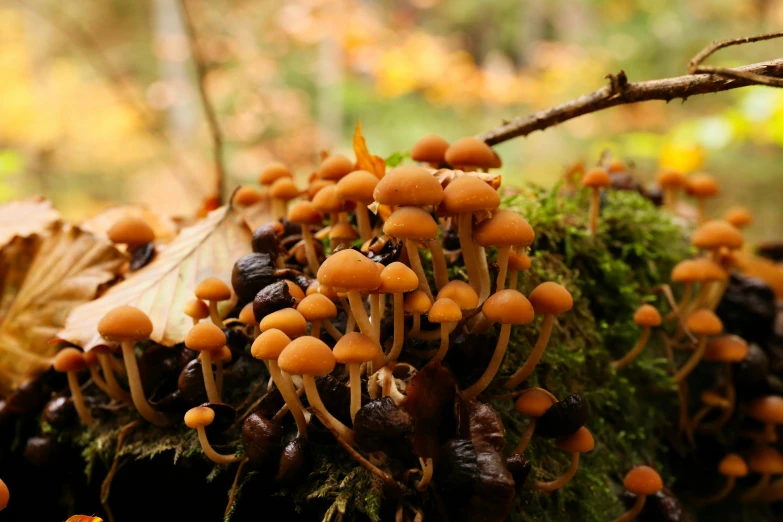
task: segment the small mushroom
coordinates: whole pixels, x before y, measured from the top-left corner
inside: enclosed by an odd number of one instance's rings
[[[566,288],[554,282],[544,282],[536,287],[529,296],[529,301],[537,315],[544,315],[538,340],[527,360],[505,383],[506,388],[514,388],[527,378],[532,372],[546,349],[551,334],[555,316],[570,310],[573,305],[573,298]]]
[[[284,178],[292,178],[294,173],[284,164],[280,162],[272,162],[263,169],[259,175],[258,180],[259,184],[267,188],[271,187],[271,185],[279,179]]]
[[[725,247],[732,251],[741,248],[744,242],[742,232],[732,225],[725,221],[719,220],[710,220],[705,222],[694,231],[690,241],[693,246],[701,250],[705,250],[711,252],[713,260],[717,261],[720,257],[720,249]]]
[[[599,167],[590,169],[582,176],[581,181],[582,186],[592,190],[591,199],[589,225],[590,234],[596,235],[598,226],[598,221],[600,210],[600,201],[601,189],[611,186],[611,180],[606,170]]]
[[[673,267],[670,277],[671,281],[683,284],[683,290],[680,301],[677,305],[677,310],[672,310],[672,312],[666,316],[667,320],[677,316],[682,315],[684,311],[690,304],[693,291],[693,285],[699,281],[701,276],[696,262],[692,259],[686,259],[681,261]]]
[[[470,285],[460,280],[453,280],[438,291],[437,298],[448,298],[455,302],[462,312],[474,309],[479,305],[479,297]]]
[[[515,252],[512,250],[509,255],[508,271],[510,272],[508,288],[517,289],[518,283],[519,272],[528,270],[531,265],[531,259],[527,254]]]
[[[300,201],[290,207],[287,218],[289,222],[300,225],[308,266],[312,274],[316,274],[320,265],[318,260],[314,240],[310,228],[311,225],[321,225],[323,218],[321,214],[315,208],[312,202],[305,201]]]
[[[352,422],[361,407],[361,372],[360,367],[362,363],[376,361],[383,356],[380,345],[374,340],[360,333],[355,332],[344,335],[336,344],[333,353],[336,362],[347,365],[349,371],[351,395],[350,411]]]
[[[289,201],[299,196],[300,192],[292,178],[288,177],[281,177],[272,183],[269,190],[269,194],[272,198],[272,205],[273,217],[276,219],[284,218],[287,214],[287,207]]]
[[[312,204],[317,211],[330,216],[330,224],[333,226],[339,222],[343,222],[347,221],[346,213],[350,207],[348,201],[340,199],[337,194],[337,185],[328,185],[322,189],[313,197]]]
[[[263,332],[253,343],[251,347],[251,353],[254,358],[266,361],[272,378],[294,418],[296,422],[299,436],[307,438],[307,421],[304,414],[304,410],[294,387],[292,380],[283,375],[277,362],[280,355],[285,348],[292,340],[279,329],[272,328]]]
[[[324,159],[317,169],[316,174],[319,178],[335,182],[337,182],[346,176],[354,170],[354,164],[346,156],[339,154],[331,154]]]
[[[686,428],[686,434],[692,445],[694,442],[694,432],[703,418],[711,411],[716,408],[722,410],[733,409],[732,403],[715,390],[705,390],[700,397],[703,406],[691,420]]]
[[[438,225],[429,213],[417,207],[401,207],[394,211],[384,224],[383,229],[384,233],[404,241],[411,268],[417,275],[419,283],[418,288],[431,297],[432,293],[422,265],[417,246],[417,241],[428,241],[438,236]]]
[[[595,446],[594,438],[587,428],[581,427],[577,432],[572,435],[556,440],[557,447],[562,450],[571,452],[571,458],[569,468],[558,478],[552,481],[544,482],[535,482],[531,483],[526,487],[547,492],[552,492],[566,485],[576,473],[579,463],[581,453],[585,453],[593,450]]]
[[[393,294],[394,321],[394,335],[392,348],[387,358],[388,361],[397,361],[402,350],[405,335],[404,328],[404,305],[403,294],[407,292],[413,292],[418,288],[419,282],[416,273],[403,263],[399,262],[393,262],[386,266],[381,274],[381,282],[379,288],[381,292]]]
[[[213,357],[217,357],[221,356],[220,351],[226,344],[226,337],[223,331],[212,323],[206,322],[202,322],[192,327],[185,339],[185,343],[186,347],[192,350],[200,352],[200,357],[205,387],[209,401],[214,403],[221,402],[220,394],[217,387],[212,369]]]
[[[692,313],[686,318],[686,326],[688,330],[698,337],[699,341],[692,355],[681,368],[678,369],[674,377],[675,381],[678,383],[682,382],[695,368],[701,359],[706,349],[707,337],[720,334],[723,330],[723,325],[719,318],[712,312],[708,310],[702,309]]]
[[[723,499],[733,490],[737,478],[746,477],[749,471],[748,466],[744,459],[740,455],[733,453],[728,453],[720,462],[718,468],[718,472],[722,475],[726,477],[725,485],[715,494],[705,498],[697,499],[697,504],[702,505],[709,504],[717,502]]]
[[[254,303],[250,302],[243,307],[238,316],[238,320],[249,328],[253,326],[253,333],[252,331],[253,338],[256,338],[260,332],[259,329],[258,323],[255,318],[253,307]]]
[[[320,339],[320,330],[322,322],[329,334],[333,336],[337,334],[339,340],[340,334],[331,324],[329,320],[337,316],[337,308],[333,301],[324,295],[319,293],[314,293],[305,297],[298,305],[296,310],[301,313],[305,320],[311,323],[311,328],[310,335]]]
[[[438,135],[434,134],[430,134],[419,139],[414,145],[411,150],[411,159],[414,161],[427,164],[432,168],[438,169],[441,164],[445,162],[445,154],[450,145],[445,139]]]
[[[744,207],[733,207],[728,210],[724,216],[724,219],[733,226],[740,230],[750,225],[753,221],[753,217],[750,211]]]
[[[500,323],[501,327],[497,343],[491,359],[485,371],[476,382],[462,393],[465,398],[474,398],[488,386],[498,371],[504,357],[510,336],[512,324],[528,324],[534,320],[534,307],[525,296],[515,290],[507,289],[496,293],[489,297],[482,307],[485,317],[491,321]],[[529,360],[536,357],[536,349],[533,350]]]
[[[660,171],[657,176],[657,183],[663,192],[664,205],[666,209],[672,212],[676,212],[680,190],[684,188],[687,182],[687,178],[681,173],[672,169],[665,168]]]
[[[368,206],[374,202],[373,193],[379,180],[374,174],[364,170],[358,170],[350,173],[338,181],[336,187],[337,195],[340,199],[356,203],[355,214],[360,236],[365,242],[373,237],[369,216]]]
[[[641,354],[645,347],[649,338],[651,328],[660,326],[662,319],[657,309],[649,304],[643,304],[635,313],[633,318],[635,325],[642,327],[642,332],[637,342],[631,350],[620,359],[611,363],[614,370],[617,371],[623,368],[627,365],[639,355]]]
[[[711,175],[704,173],[697,173],[688,177],[686,181],[686,193],[697,199],[698,218],[698,222],[704,222],[706,218],[706,213],[705,209],[706,203],[706,199],[714,197],[718,195],[720,191],[720,187],[716,181]]]
[[[137,411],[148,421],[158,426],[167,426],[170,422],[167,417],[154,409],[148,402],[145,396],[140,377],[134,349],[134,341],[141,341],[147,339],[153,330],[153,324],[145,313],[135,307],[127,306],[121,306],[110,311],[102,317],[98,325],[98,331],[101,336],[108,341],[121,343],[122,352],[132,399]]]
[[[413,315],[413,324],[409,334],[412,337],[416,336],[420,330],[420,321],[421,315],[428,312],[432,304],[431,298],[423,291],[418,290],[411,293],[405,298],[404,305],[404,311]]]
[[[334,355],[327,345],[318,339],[305,335],[294,340],[282,351],[278,358],[278,364],[281,370],[293,375],[301,375],[303,380],[306,395],[310,404],[316,412],[320,419],[330,424],[333,429],[348,443],[353,443],[353,436],[352,431],[329,412],[321,400],[315,381],[316,376],[329,375],[334,369],[336,362]]]
[[[215,411],[207,406],[197,406],[187,411],[184,417],[184,421],[187,427],[198,430],[197,431],[202,450],[209,459],[218,464],[229,464],[241,460],[245,456],[229,455],[223,455],[216,452],[212,447],[209,442],[205,428],[211,424],[215,418]]]
[[[199,321],[210,316],[209,306],[200,299],[194,299],[186,302],[183,308],[184,313],[192,319],[195,326]]]
[[[248,207],[259,203],[265,199],[265,195],[256,188],[251,186],[243,185],[238,188],[234,194],[233,201],[234,204],[240,207]]]
[[[7,506],[9,502],[10,498],[10,492],[5,482],[0,478],[0,511],[4,510]]]
[[[451,327],[462,319],[462,312],[457,304],[452,300],[445,297],[437,299],[428,312],[428,320],[432,323],[440,324],[441,338],[440,348],[432,360],[435,364],[443,360],[447,353],[449,345],[449,335]]]
[[[488,145],[483,141],[471,136],[467,136],[459,139],[449,146],[444,155],[445,161],[454,168],[465,171],[487,170],[496,166],[499,159]]]
[[[752,400],[745,408],[747,414],[752,418],[761,422],[766,426],[760,439],[766,442],[773,443],[778,440],[776,429],[777,426],[783,424],[783,397],[775,395],[768,395]]]
[[[156,239],[153,229],[144,221],[138,218],[127,216],[116,221],[108,231],[107,234],[110,240],[114,243],[126,245],[128,252],[132,252],[137,248],[152,242]]]
[[[55,357],[53,363],[53,367],[55,371],[67,374],[67,378],[74,405],[80,419],[81,424],[87,426],[92,425],[94,421],[84,401],[84,398],[79,384],[78,373],[87,368],[83,353],[77,349],[68,347],[59,351]]]
[[[725,335],[713,339],[708,343],[703,357],[704,361],[724,364],[724,377],[725,397],[728,404],[718,419],[701,427],[701,431],[715,431],[721,428],[731,418],[736,401],[736,393],[732,368],[732,364],[744,361],[750,352],[749,346],[742,338],[732,335]],[[692,424],[694,430],[698,428],[699,423],[697,419],[698,413],[694,418]]]
[[[558,402],[556,397],[549,392],[541,388],[529,388],[521,393],[515,402],[514,408],[517,412],[530,418],[529,422],[514,452],[516,454],[523,454],[527,448],[536,428],[537,419],[543,416],[549,408]]]
[[[114,358],[110,348],[105,345],[96,345],[90,349],[90,353],[95,353],[97,357],[109,391],[109,395],[114,399],[120,402],[125,402],[129,403],[132,401],[131,397],[120,385],[116,378],[114,364],[119,364]]]
[[[783,474],[783,456],[775,448],[767,446],[757,446],[753,450],[749,457],[748,464],[749,470],[755,473],[761,474],[761,478],[757,484],[743,493],[740,498],[744,501],[748,501],[752,500],[764,491],[769,485],[772,475],[778,475]]]
[[[278,329],[291,338],[296,338],[307,334],[307,324],[303,315],[298,311],[292,308],[286,308],[272,313],[263,318],[260,323],[260,330],[264,332],[270,329]]]
[[[515,247],[521,249],[528,248],[535,238],[535,233],[526,220],[514,212],[507,210],[499,210],[491,218],[480,223],[475,227],[474,240],[477,244],[483,247],[495,246],[498,250],[497,257],[498,270],[496,286],[496,291],[504,289],[511,249]]]
[[[626,490],[636,495],[636,500],[632,508],[615,520],[614,522],[631,522],[636,516],[640,514],[646,502],[647,497],[658,493],[663,487],[663,483],[659,474],[653,469],[647,466],[637,466],[632,469],[626,474],[623,484]]]
[[[100,374],[98,369],[99,365],[97,354],[94,350],[92,350],[83,353],[84,361],[85,364],[90,373],[92,381],[96,384],[96,386],[111,398],[111,391],[105,381]]]
[[[439,181],[427,169],[416,166],[400,166],[391,170],[378,182],[373,193],[375,202],[393,207],[404,206],[413,206],[424,207],[441,205],[444,195],[444,191]]]
[[[349,247],[359,236],[351,224],[346,222],[341,222],[331,226],[328,237],[335,250]]]
[[[195,290],[195,294],[197,299],[203,300],[209,302],[209,312],[210,318],[215,325],[221,329],[225,326],[218,310],[218,302],[231,299],[232,294],[230,288],[226,283],[215,277],[210,277],[201,281],[197,286]]]

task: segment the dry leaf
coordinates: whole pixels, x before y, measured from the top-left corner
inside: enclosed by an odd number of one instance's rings
[[[499,174],[495,174],[472,171],[466,172],[460,170],[442,169],[433,171],[433,174],[438,180],[444,188],[452,181],[457,178],[463,176],[468,176],[475,177],[489,184],[493,189],[498,190],[501,183],[501,177]]]
[[[43,235],[36,234],[25,238],[16,237],[0,251],[0,387],[0,396],[9,393],[24,380],[38,375],[50,367],[50,358],[58,348],[50,342],[64,323],[67,315],[74,307],[94,299],[100,286],[112,280],[126,258],[108,241],[71,225],[57,223]]]
[[[153,229],[156,237],[156,243],[160,242],[166,243],[172,240],[176,235],[178,231],[178,226],[171,217],[158,212],[153,211],[143,206],[127,205],[118,205],[120,206],[109,207],[98,214],[84,221],[80,225],[82,229],[92,232],[98,235],[106,235],[109,229],[120,219],[126,217],[131,217],[143,220],[148,225]]]
[[[273,219],[271,212],[271,205],[269,199],[264,199],[258,203],[244,208],[240,210],[242,217],[251,230],[255,230],[257,227],[266,223]]]
[[[0,205],[0,248],[9,243],[15,236],[26,237],[43,231],[54,222],[59,221],[61,216],[52,206],[51,202],[41,197],[36,197],[25,200],[13,201]]]
[[[381,179],[385,174],[386,163],[383,159],[370,153],[367,147],[366,142],[362,134],[360,121],[358,120],[353,141],[353,147],[357,160],[357,167],[361,170],[365,170],[374,174]]]
[[[98,299],[74,309],[68,317],[64,328],[58,335],[63,339],[88,349],[103,342],[97,331],[97,324],[107,311],[122,305],[135,306],[148,314],[154,326],[151,338],[158,343],[169,346],[182,342],[193,321],[182,312],[183,304],[192,298],[197,283],[210,276],[217,277],[229,284],[232,270],[236,260],[251,251],[251,233],[240,217],[227,205],[209,213],[206,218],[192,226],[183,229],[175,240],[147,266],[129,276],[126,280],[114,286]]]

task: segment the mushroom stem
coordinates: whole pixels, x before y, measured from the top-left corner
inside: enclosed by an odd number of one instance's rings
[[[107,384],[102,377],[95,366],[90,366],[89,371],[92,379],[96,386],[100,389],[107,395],[110,397],[112,397],[110,390]]]
[[[706,198],[700,197],[697,199],[698,223],[704,223],[706,216]]]
[[[636,501],[630,510],[625,513],[613,521],[615,522],[630,522],[641,512],[645,505],[647,496],[645,495],[637,495]]]
[[[421,457],[419,458],[422,468],[422,477],[416,485],[416,489],[420,491],[424,491],[427,487],[431,481],[434,472],[433,459],[429,458],[423,459]]]
[[[355,363],[353,364],[348,364],[350,392],[350,413],[352,422],[354,421],[357,413],[361,407],[361,365]]]
[[[436,239],[430,239],[427,244],[430,250],[432,258],[433,272],[436,288],[439,290],[449,283],[447,265],[444,252],[441,243]]]
[[[594,236],[597,232],[598,226],[598,222],[600,206],[600,187],[593,187],[591,198],[590,211],[590,220],[589,225],[590,233]]]
[[[678,383],[684,380],[695,368],[701,359],[706,349],[706,336],[700,336],[699,342],[695,351],[682,367],[677,371],[674,377],[676,383]]]
[[[438,351],[432,360],[432,362],[439,363],[443,360],[447,353],[449,345],[449,329],[450,323],[441,323],[440,333],[441,341],[440,346]]]
[[[507,272],[509,257],[511,249],[510,245],[509,246],[498,247],[497,257],[498,273],[497,275],[496,292],[504,289]],[[510,288],[514,287],[509,286]]]
[[[762,477],[758,483],[754,486],[748,490],[744,492],[740,498],[744,501],[752,500],[765,489],[769,484],[771,477],[770,473],[764,473]]]
[[[405,245],[408,255],[410,267],[416,274],[419,281],[419,289],[425,292],[430,299],[433,300],[433,296],[426,278],[418,252],[417,246],[413,240],[405,239]]]
[[[205,428],[203,427],[198,427],[197,430],[199,439],[203,452],[209,459],[218,464],[229,464],[241,460],[245,456],[227,455],[223,455],[216,452],[211,446],[208,440]]]
[[[131,402],[132,400],[128,393],[121,388],[114,373],[110,359],[114,359],[111,355],[104,353],[99,353],[98,356],[99,363],[103,372],[111,397],[121,402]]]
[[[327,333],[336,341],[342,338],[342,334],[339,331],[330,321],[326,320],[322,324]]]
[[[121,344],[124,361],[132,400],[134,405],[141,416],[151,423],[161,427],[170,424],[169,419],[165,416],[151,407],[147,401],[144,392],[141,381],[134,351],[133,341],[128,340],[124,340]]]
[[[393,293],[394,321],[394,329],[393,346],[387,358],[387,361],[395,361],[401,353],[404,341],[404,302],[402,293]],[[418,318],[418,313],[413,317]]]
[[[538,481],[533,483],[528,486],[532,489],[535,489],[547,492],[552,492],[562,487],[572,479],[578,468],[580,457],[580,452],[571,452],[571,458],[569,467],[563,475],[553,481],[545,482]]]
[[[479,303],[483,303],[490,295],[490,288],[491,284],[490,281],[488,263],[485,248],[474,243],[476,247],[476,257],[479,261],[480,289],[478,292],[479,299]]]
[[[322,321],[318,319],[314,319],[311,323],[311,330],[310,334],[311,336],[316,338],[320,338],[321,322]]]
[[[81,424],[89,426],[93,423],[93,419],[84,401],[83,395],[79,383],[77,373],[73,371],[69,371],[67,374],[67,378],[74,406],[80,419]]]
[[[318,261],[313,237],[308,225],[302,224],[301,228],[305,251],[309,269],[313,275],[317,274],[318,270],[320,266]]]
[[[314,377],[310,375],[302,375],[306,395],[309,402],[319,415],[325,419],[331,425],[332,429],[340,435],[348,444],[353,444],[353,433],[351,429],[346,426],[332,415],[329,412],[323,403],[318,392]]]
[[[458,218],[458,235],[459,239],[465,266],[468,274],[468,282],[477,294],[481,291],[480,283],[481,277],[479,262],[477,258],[476,251],[472,237],[472,213],[461,213]]]
[[[215,361],[216,371],[215,383],[218,396],[222,398],[222,393],[224,372],[223,363],[222,359]]]
[[[373,237],[371,225],[370,224],[368,208],[365,204],[360,202],[356,204],[355,212],[359,234],[363,241],[367,241]]]
[[[714,503],[719,501],[725,498],[733,489],[735,485],[736,479],[732,476],[728,476],[725,484],[718,492],[711,496],[703,498],[696,499],[695,502],[698,505],[704,505]]]
[[[380,329],[379,326],[381,316],[380,315],[380,293],[376,294],[370,294],[369,298],[370,304],[370,321],[374,330],[376,335],[376,340],[379,336]]]
[[[639,355],[642,353],[646,345],[650,335],[650,327],[646,326],[643,329],[639,339],[632,349],[620,359],[611,363],[612,368],[616,371],[620,370],[626,366]]]
[[[352,314],[362,334],[363,334],[377,342],[378,338],[375,334],[375,330],[368,317],[363,302],[359,293],[355,291],[348,291],[347,295]]]
[[[499,369],[506,351],[510,336],[511,324],[502,324],[496,346],[492,357],[487,368],[480,378],[472,385],[463,392],[464,398],[469,399],[475,398],[479,394],[489,385]]]
[[[543,320],[539,337],[536,344],[533,349],[524,365],[515,372],[505,383],[505,388],[513,388],[517,386],[527,378],[532,373],[546,348],[551,334],[554,321],[554,314],[545,314]]]
[[[221,402],[221,398],[216,384],[212,370],[212,354],[207,349],[200,354],[205,387],[209,401],[210,402]]]
[[[225,326],[223,321],[217,309],[218,301],[210,300],[209,303],[209,308],[210,318],[215,325],[219,328],[223,329]]]
[[[517,289],[518,284],[518,280],[519,272],[520,271],[514,270],[510,273],[509,279],[509,283],[508,288],[513,289]]]
[[[683,294],[680,301],[678,305],[676,310],[672,310],[665,316],[664,320],[670,320],[682,314],[685,308],[685,307],[689,306],[693,288],[693,283],[689,281],[684,284]]]
[[[530,420],[524,432],[523,432],[519,442],[514,452],[515,453],[523,454],[527,447],[535,431],[536,424],[537,422],[537,418],[530,418]]]
[[[278,365],[276,360],[269,359],[268,366],[272,377],[285,402],[293,416],[296,422],[299,436],[307,438],[307,422],[304,415],[304,410],[292,382],[284,377]]]
[[[413,337],[419,334],[420,330],[421,320],[421,313],[413,313],[413,322],[411,330],[409,332],[409,336]]]
[[[707,432],[712,432],[717,431],[726,424],[733,414],[736,403],[736,390],[733,384],[733,377],[730,363],[726,363],[724,369],[726,381],[725,397],[729,403],[729,407],[723,410],[720,416],[712,422],[704,425],[699,428],[694,420],[694,431],[697,427],[700,431]]]
[[[354,331],[355,327],[355,319],[353,314],[351,310],[351,306],[348,301],[344,297],[340,297],[340,302],[347,316],[346,328],[345,333],[350,333]]]
[[[435,330],[418,331],[415,336],[411,333],[407,334],[409,338],[414,338],[420,340],[432,341],[433,340],[438,340],[441,338],[441,334],[440,329],[433,329]],[[455,330],[458,323],[448,323],[448,328],[449,334]]]

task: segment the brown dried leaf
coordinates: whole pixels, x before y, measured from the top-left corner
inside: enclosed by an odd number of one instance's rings
[[[420,370],[411,381],[406,391],[407,397],[401,406],[412,416],[414,423],[414,451],[419,457],[426,458],[436,457],[439,447],[447,440],[453,438],[456,428],[454,412],[454,403],[456,391],[456,386],[449,371],[439,363],[430,363]]]
[[[357,160],[357,167],[361,170],[365,170],[374,174],[381,179],[385,174],[385,161],[380,157],[372,155],[367,148],[366,141],[362,135],[361,124],[358,120],[353,141],[353,147]]]
[[[444,189],[447,187],[450,182],[459,177],[466,176],[476,177],[490,185],[493,189],[498,190],[501,183],[501,177],[499,174],[495,174],[472,171],[466,172],[460,170],[442,169],[433,171],[433,174],[441,184]]]
[[[109,207],[98,214],[82,222],[80,226],[85,230],[89,231],[102,236],[106,235],[109,229],[120,219],[126,217],[131,217],[143,220],[148,225],[153,229],[156,237],[156,243],[161,242],[165,243],[174,239],[178,232],[179,227],[171,217],[161,213],[154,211],[142,206],[130,205],[118,205],[120,206]]]
[[[64,328],[58,337],[88,349],[103,342],[97,331],[97,324],[106,312],[118,306],[129,305],[137,307],[147,313],[154,325],[151,339],[161,344],[169,346],[182,342],[193,321],[181,311],[184,303],[192,298],[197,283],[210,276],[218,277],[230,285],[232,268],[236,260],[251,251],[251,233],[240,217],[227,205],[209,213],[206,218],[192,226],[183,229],[175,240],[149,264],[106,292],[101,298],[74,309],[68,317]]]
[[[14,201],[0,205],[0,248],[6,245],[15,237],[27,237],[36,233],[42,232],[53,223],[59,221],[61,216],[52,206],[51,202],[41,197],[34,197],[26,200]]]
[[[50,367],[50,358],[58,347],[50,342],[64,324],[66,316],[74,307],[94,299],[100,286],[112,280],[126,257],[109,242],[74,226],[57,223],[44,235],[36,234],[25,238],[16,237],[0,251],[0,378],[0,396],[13,391],[22,381],[36,376]]]
[[[244,220],[250,228],[252,230],[254,230],[259,226],[264,224],[272,220],[271,204],[269,199],[265,199],[258,203],[241,209],[241,213]]]

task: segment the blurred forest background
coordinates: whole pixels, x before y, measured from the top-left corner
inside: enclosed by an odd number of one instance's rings
[[[624,69],[632,82],[686,74],[688,60],[711,41],[778,30],[783,24],[783,0],[213,0],[187,0],[207,68],[205,85],[225,140],[226,188],[254,182],[261,167],[275,159],[291,164],[303,180],[312,172],[322,148],[350,154],[354,124],[360,118],[370,151],[381,156],[408,150],[421,134],[438,133],[450,140],[487,130],[507,119],[566,101],[602,86],[605,75]],[[118,202],[141,203],[174,215],[193,216],[213,190],[212,142],[198,92],[195,72],[177,0],[82,0],[0,0],[0,202],[42,193],[69,218],[80,219]],[[532,181],[551,186],[570,162],[594,163],[603,149],[632,162],[640,179],[651,181],[660,165],[710,172],[723,184],[723,195],[711,205],[712,216],[739,202],[751,208],[757,220],[746,233],[752,241],[780,238],[783,219],[783,90],[756,87],[665,104],[656,102],[615,108],[499,145],[505,185]],[[779,40],[723,50],[709,62],[732,67],[779,57]]]

